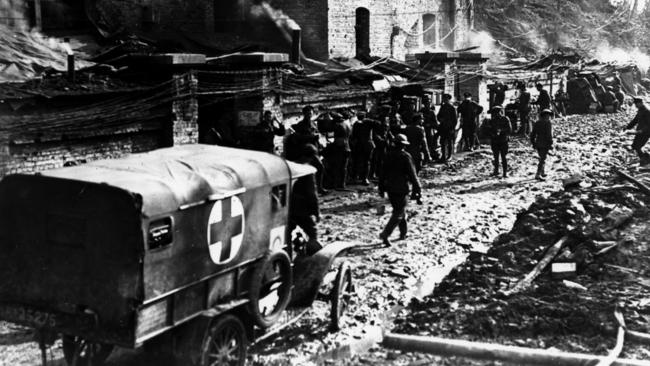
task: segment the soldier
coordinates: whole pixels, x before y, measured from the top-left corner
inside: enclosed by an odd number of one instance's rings
[[[311,174],[300,178],[296,181],[293,187],[290,202],[289,232],[291,233],[296,227],[300,227],[309,238],[306,249],[309,256],[322,248],[318,241],[317,224],[320,220],[320,214],[318,198],[316,194],[316,184],[314,175]],[[318,149],[313,145],[306,143],[298,154],[297,163],[306,164],[310,165],[313,160],[318,158]]]
[[[472,151],[474,147],[475,137],[477,127],[477,123],[478,118],[483,111],[483,107],[473,101],[471,93],[467,92],[464,95],[464,100],[458,107],[458,113],[461,117],[462,135],[463,143],[465,151]]]
[[[410,142],[406,149],[406,150],[411,156],[414,162],[417,174],[421,171],[423,160],[426,164],[431,161],[431,158],[426,138],[426,134],[422,124],[423,116],[418,113],[413,115],[411,123],[404,130],[404,134]]]
[[[508,146],[509,142],[509,137],[512,132],[512,127],[509,120],[504,113],[503,107],[499,106],[495,106],[491,111],[492,117],[489,124],[489,132],[491,139],[491,146],[494,158],[494,167],[493,176],[499,176],[499,160],[501,157],[501,164],[503,168],[503,177],[506,178],[508,166],[507,161]]]
[[[430,98],[426,95],[423,99],[423,107],[420,112],[423,116],[423,126],[425,130],[427,141],[428,146],[433,159],[439,159],[438,150],[438,137],[437,132],[438,126],[438,122],[434,108],[432,106]]]
[[[378,127],[380,122],[372,119],[366,118],[366,113],[364,112],[357,113],[358,122],[353,126],[352,137],[352,141],[354,141],[355,150],[354,152],[355,176],[354,178],[359,180],[360,184],[366,186],[370,184],[368,180],[372,156],[375,149],[374,132]]]
[[[413,160],[409,153],[405,151],[405,147],[410,145],[405,135],[400,134],[395,137],[394,146],[389,152],[385,159],[385,165],[381,179],[379,181],[379,193],[382,198],[386,192],[393,210],[389,221],[380,235],[385,246],[392,246],[389,238],[396,227],[399,227],[400,235],[401,240],[405,239],[407,234],[407,224],[406,209],[411,189],[408,184],[410,183],[412,187],[412,193],[411,197],[419,201],[421,196],[421,188],[417,177]]]
[[[351,153],[350,142],[350,137],[352,132],[352,128],[346,121],[342,115],[338,113],[332,113],[332,116],[334,124],[334,139],[331,150],[332,154],[332,177],[334,188],[342,190],[346,188],[348,165]]]
[[[383,167],[384,158],[391,138],[390,130],[389,117],[391,106],[385,105],[380,108],[378,119],[379,119],[379,123],[373,133],[373,140],[375,143],[375,150],[372,159],[371,171],[369,175],[378,179],[380,178]]]
[[[274,140],[275,136],[284,136],[286,132],[284,125],[272,114],[272,112],[267,110],[263,114],[262,118],[256,129],[259,134],[259,146],[256,146],[256,150],[272,153],[275,153],[275,147]]]
[[[536,149],[539,155],[539,160],[537,172],[535,178],[540,181],[546,179],[545,164],[548,153],[553,144],[553,137],[551,119],[554,113],[549,109],[541,110],[540,119],[534,126],[530,137],[533,148]]]
[[[450,94],[443,94],[442,103],[437,116],[439,123],[439,129],[440,141],[442,152],[442,161],[448,161],[454,153],[454,148],[456,137],[456,132],[458,121],[456,109],[451,103],[452,97]]]
[[[495,82],[495,84],[493,89],[494,93],[493,105],[489,107],[491,107],[499,105],[502,106],[505,101],[506,93],[507,89],[509,88],[505,85],[499,80]]]
[[[538,90],[539,94],[537,101],[540,111],[543,110],[552,108],[551,107],[551,98],[548,91],[543,88],[543,84],[539,83],[536,84],[536,89]]]
[[[329,192],[322,187],[324,171],[324,167],[318,155],[319,147],[319,134],[317,129],[312,120],[313,112],[314,108],[309,105],[303,108],[303,119],[292,126],[293,133],[287,137],[285,144],[285,157],[287,160],[296,161],[300,156],[306,145],[310,144],[317,149],[317,153],[309,164],[317,169],[316,182],[319,194],[326,194]]]
[[[526,135],[528,135],[530,131],[530,127],[529,116],[531,108],[530,109],[531,94],[527,91],[525,82],[521,82],[519,85],[520,92],[519,97],[519,117],[521,125],[520,126],[519,133]]]
[[[641,165],[645,165],[650,164],[650,154],[643,151],[643,148],[650,138],[650,111],[641,98],[635,97],[633,101],[638,111],[634,119],[626,126],[626,131],[636,126],[636,135],[631,148],[638,154]]]

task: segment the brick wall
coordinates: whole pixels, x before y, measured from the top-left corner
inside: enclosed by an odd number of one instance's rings
[[[404,60],[407,54],[421,51],[423,46],[423,14],[431,14],[436,16],[435,30],[439,38],[449,34],[447,46],[454,49],[466,47],[471,16],[467,16],[467,11],[472,8],[473,0],[404,0],[399,3],[391,0],[273,0],[273,5],[281,9],[301,26],[303,33],[303,47],[308,56],[322,60],[331,57],[354,57],[356,53],[356,8],[364,8],[370,11],[370,46],[371,54],[377,56],[392,56]],[[455,31],[449,32],[456,26]]]
[[[179,75],[174,76],[176,95],[176,100],[172,102],[172,113],[173,117],[172,126],[172,144],[175,145],[197,143],[199,138],[198,125],[198,100],[194,97],[198,84],[198,79],[194,73]]]
[[[132,153],[143,152],[174,145],[196,143],[198,139],[198,104],[192,91],[196,90],[196,77],[192,73],[175,77],[174,93],[178,99],[171,103],[167,103],[148,111],[150,118],[120,126],[118,125],[92,129],[68,134],[54,133],[33,133],[29,135],[0,138],[0,177],[14,173],[32,173],[44,170],[62,167],[66,164],[79,164],[98,159],[116,158]],[[0,122],[9,124],[27,117],[22,113],[13,113],[9,108],[0,109]],[[36,109],[30,110],[33,116],[51,115],[62,108],[52,101]],[[69,107],[69,101],[63,101],[62,105]]]
[[[160,133],[153,131],[124,134],[63,141],[35,142],[31,143],[14,145],[3,145],[0,160],[0,177],[8,174],[19,173],[33,173],[62,167],[66,164],[81,164],[93,160],[122,157],[126,154],[149,151],[160,147],[161,141]]]

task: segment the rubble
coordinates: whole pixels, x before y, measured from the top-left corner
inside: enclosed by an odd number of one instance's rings
[[[508,344],[545,348],[552,346],[565,351],[605,354],[615,339],[616,322],[613,316],[615,308],[620,308],[631,331],[650,332],[650,324],[646,306],[639,306],[642,299],[650,298],[650,289],[638,283],[637,276],[644,280],[650,267],[636,258],[648,255],[649,211],[638,206],[637,198],[619,190],[603,191],[594,188],[555,193],[547,199],[539,200],[521,214],[510,232],[499,237],[487,254],[471,258],[454,272],[423,302],[413,302],[404,313],[404,320],[398,320],[395,331],[409,334],[451,336]],[[577,269],[576,276],[570,280],[557,279],[549,270],[543,273],[528,287],[507,297],[503,293],[527,273],[542,257],[547,248],[561,235],[567,235],[567,249],[554,260],[575,262]],[[639,345],[630,343],[625,346],[623,353],[626,358],[635,357],[648,360],[648,355],[640,351]],[[576,212],[569,208],[579,205],[584,208],[584,212]],[[628,240],[631,233],[636,240]]]

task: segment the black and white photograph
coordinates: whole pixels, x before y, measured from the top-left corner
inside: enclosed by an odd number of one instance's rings
[[[0,0],[0,366],[650,366],[650,1],[635,0]]]

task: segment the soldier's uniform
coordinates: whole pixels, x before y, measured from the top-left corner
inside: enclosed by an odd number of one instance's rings
[[[507,170],[508,166],[507,161],[507,155],[509,147],[509,137],[512,132],[512,127],[510,121],[506,116],[502,115],[503,108],[499,106],[495,106],[491,111],[492,117],[489,124],[489,132],[491,139],[491,146],[494,158],[493,165],[494,163],[494,170],[493,175],[498,176],[499,172],[499,161],[501,158],[501,163],[503,170],[503,178],[507,177]]]
[[[352,141],[354,141],[355,150],[354,153],[354,163],[355,167],[354,171],[356,176],[354,178],[359,180],[361,184],[368,185],[370,181],[368,181],[372,157],[375,150],[374,132],[379,126],[380,122],[372,119],[365,118],[365,115],[359,114],[360,120],[353,126],[352,135]]]
[[[427,141],[428,146],[433,159],[439,159],[438,150],[438,141],[437,141],[439,137],[437,132],[438,126],[438,122],[434,108],[429,104],[430,102],[426,101],[424,106],[421,111],[423,118],[423,126],[425,130]]]
[[[405,238],[407,233],[407,225],[406,208],[411,190],[409,183],[412,187],[412,196],[419,198],[421,192],[421,188],[416,173],[415,167],[411,155],[403,149],[409,144],[406,136],[400,134],[395,137],[395,147],[390,150],[385,159],[384,167],[382,176],[379,182],[379,190],[381,197],[387,192],[390,203],[393,209],[391,217],[386,226],[380,235],[385,245],[390,246],[389,238],[395,228],[399,226],[400,234],[400,238]]]
[[[441,106],[437,116],[439,123],[439,131],[442,154],[442,160],[446,161],[450,159],[454,152],[454,148],[456,137],[456,128],[458,121],[456,108],[451,103],[451,96],[446,94],[446,99]]]
[[[552,101],[548,91],[544,89],[542,84],[537,84],[536,86],[539,92],[539,95],[537,101],[538,106],[540,111],[551,108],[551,105]]]
[[[352,129],[349,124],[345,121],[341,115],[337,113],[333,117],[335,122],[334,129],[334,141],[331,147],[332,157],[332,178],[335,188],[344,189],[346,185],[348,165],[350,157],[351,151],[349,140],[352,132]]]
[[[414,115],[412,123],[404,129],[404,135],[408,138],[409,144],[406,148],[406,150],[411,156],[414,162],[416,170],[419,173],[422,167],[423,161],[427,162],[431,160],[428,144],[426,138],[426,134],[424,128],[421,126],[422,116],[419,114]]]
[[[291,233],[296,227],[300,227],[309,238],[307,245],[307,254],[312,254],[319,250],[321,246],[318,242],[317,223],[320,219],[320,214],[318,198],[316,192],[316,185],[315,176],[311,174],[300,178],[296,181],[292,189],[292,194],[290,200],[289,232]],[[296,159],[297,162],[305,164],[317,158],[317,148],[309,144],[303,146]]]
[[[530,105],[531,98],[531,94],[526,90],[524,84],[521,88],[519,99],[519,112],[520,126],[519,133],[529,134],[530,130],[530,126],[529,115],[531,110]]]
[[[642,165],[646,165],[650,163],[650,154],[643,151],[643,148],[650,138],[650,111],[641,98],[635,98],[634,102],[637,107],[638,111],[635,117],[626,127],[626,129],[630,129],[636,127],[637,130],[635,138],[632,145],[632,148],[638,155]]]
[[[483,107],[471,100],[471,94],[465,93],[465,99],[458,107],[458,113],[461,117],[462,137],[465,150],[472,150],[474,146],[475,135],[477,127],[477,119],[483,111]]]
[[[539,157],[538,170],[537,168],[536,178],[541,180],[546,177],[545,168],[545,163],[549,152],[553,144],[553,139],[552,126],[550,118],[553,114],[552,110],[546,109],[540,113],[542,118],[538,121],[536,123],[531,133],[531,142],[534,148],[538,151]],[[545,117],[548,116],[548,119]]]

